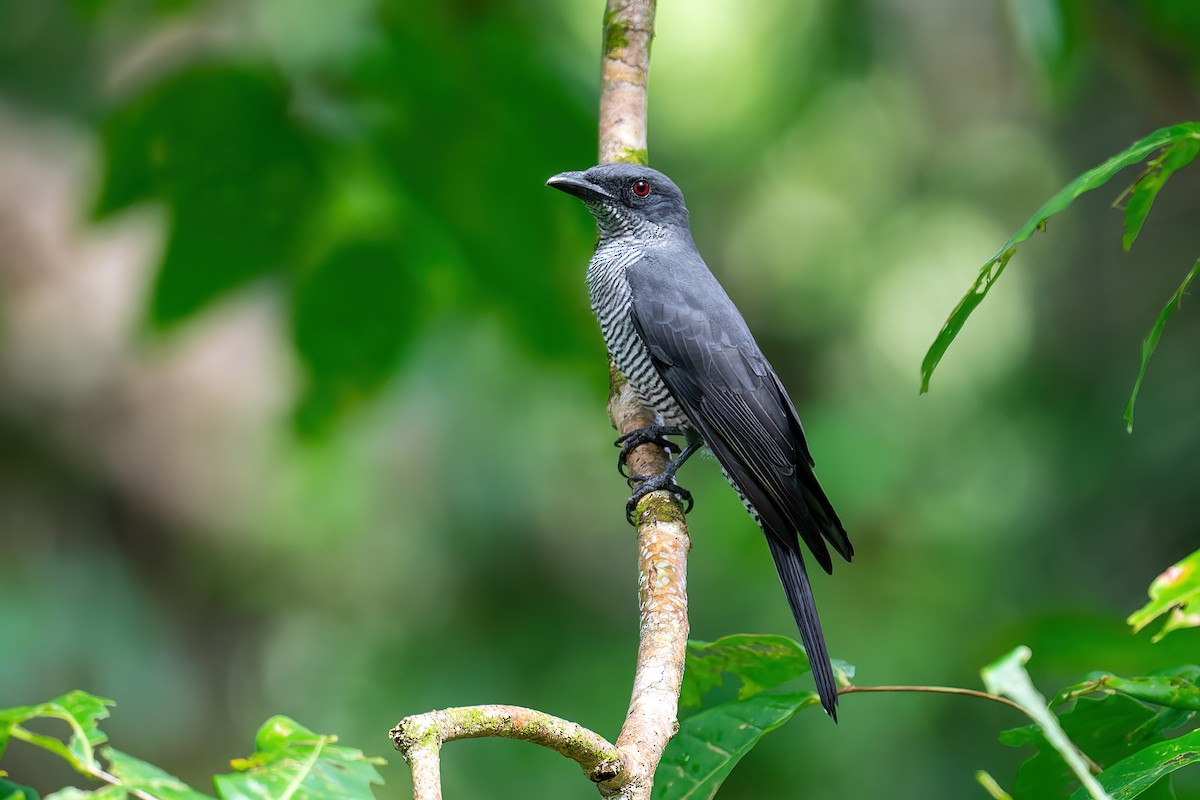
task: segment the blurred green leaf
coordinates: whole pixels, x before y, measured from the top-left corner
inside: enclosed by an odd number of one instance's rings
[[[989,773],[983,770],[976,771],[976,781],[980,784],[993,800],[1014,800],[996,781]]]
[[[257,67],[205,64],[175,75],[121,105],[104,123],[102,131],[106,174],[94,215],[101,219],[140,201],[155,199],[166,202],[171,228],[148,310],[149,321],[160,328],[180,321],[234,288],[272,270],[285,267],[306,240],[310,216],[324,185],[314,140],[292,117],[289,90],[276,75]]]
[[[209,796],[195,790],[188,786],[177,778],[150,764],[109,747],[102,749],[102,754],[109,765],[108,771],[119,780],[122,787],[130,791],[142,791],[152,795],[159,800],[209,800]]]
[[[1129,190],[1125,207],[1125,233],[1121,242],[1125,250],[1129,250],[1136,239],[1158,193],[1173,173],[1191,163],[1200,151],[1200,136],[1191,136],[1174,142],[1163,150],[1157,158],[1150,162],[1145,173]]]
[[[1044,76],[1057,86],[1065,85],[1068,75],[1068,67],[1078,45],[1078,34],[1077,27],[1068,12],[1067,4],[1059,0],[1006,0],[1017,42],[1025,58]]]
[[[678,732],[668,745],[656,773],[652,797],[656,800],[705,800],[714,797],[725,779],[740,760],[769,732],[783,725],[803,707],[819,704],[819,698],[813,691],[781,695],[759,695],[706,709],[682,721]]]
[[[93,771],[99,767],[95,757],[95,748],[108,739],[99,729],[98,723],[109,716],[108,708],[116,704],[112,701],[77,690],[62,695],[42,704],[0,709],[0,756],[2,756],[10,739],[16,738],[42,748],[62,757],[78,770]],[[24,728],[22,724],[38,718],[62,720],[70,727],[71,734],[65,743],[55,737],[34,733]]]
[[[1044,204],[1000,249],[992,258],[983,265],[973,285],[951,313],[923,360],[921,368],[921,393],[927,392],[933,371],[974,310],[980,305],[1015,253],[1018,245],[1043,228],[1050,217],[1066,208],[1081,195],[1106,183],[1124,168],[1143,160],[1155,151],[1181,141],[1200,137],[1200,122],[1188,122],[1160,129],[1133,144],[1125,150],[1076,178]]]
[[[0,3],[0,94],[7,100],[27,105],[39,111],[85,119],[95,113],[97,96],[100,87],[97,46],[94,38],[89,33],[84,15],[63,0],[39,0],[32,2],[6,0]]]
[[[364,241],[341,246],[298,281],[293,302],[293,338],[298,354],[307,368],[309,383],[297,417],[302,430],[311,434],[320,430],[332,420],[336,412],[370,396],[380,388],[395,369],[406,348],[425,322],[423,293],[402,259],[396,244]]]
[[[348,798],[373,798],[370,784],[383,782],[375,766],[385,763],[382,759],[367,757],[359,750],[335,744],[337,737],[316,734],[287,717],[275,716],[263,724],[256,737],[256,751],[249,758],[233,760],[234,774],[220,775],[215,778],[218,795],[225,800],[269,800],[286,797],[296,800],[342,800]]]
[[[1141,360],[1138,373],[1128,402],[1123,415],[1129,433],[1133,431],[1134,406],[1151,357],[1157,347],[1168,318],[1174,309],[1182,304],[1183,295],[1190,284],[1200,270],[1200,260],[1197,260],[1172,297],[1161,311],[1151,332],[1142,344]]]
[[[1077,752],[1055,716],[1047,706],[1044,698],[1033,685],[1024,667],[1031,655],[1030,649],[1022,646],[984,668],[982,674],[985,685],[990,693],[1006,696],[1022,707],[1035,721],[1048,744],[1056,750],[1088,792],[1096,800],[1110,800],[1108,796],[1090,773],[1087,765]]]
[[[1135,797],[1142,796],[1165,776],[1183,767],[1200,761],[1200,729],[1174,739],[1145,748],[1107,769],[1099,776],[1099,780],[1115,800],[1128,800]],[[1086,800],[1087,795],[1082,789],[1071,795],[1070,800]]]
[[[129,796],[129,792],[122,787],[113,785],[105,785],[91,790],[83,790],[76,787],[66,787],[46,796],[45,800],[126,800]]]
[[[40,800],[40,796],[38,792],[31,787],[26,786],[10,781],[3,777],[0,777],[0,800]]]
[[[1075,707],[1057,717],[1063,730],[1073,744],[1100,766],[1113,764],[1147,745],[1163,741],[1163,731],[1174,724],[1174,718],[1157,714],[1153,709],[1123,695],[1111,695],[1102,699],[1080,699]],[[1033,745],[1039,751],[1021,765],[1013,791],[1018,797],[1067,798],[1076,786],[1076,777],[1037,725],[1002,732],[999,738],[1002,743],[1012,746]]]
[[[1168,633],[1181,628],[1200,626],[1200,549],[1167,569],[1154,580],[1149,589],[1150,602],[1127,618],[1127,623],[1132,626],[1135,633],[1141,630],[1158,617],[1169,612],[1168,621],[1153,639],[1157,642]]]

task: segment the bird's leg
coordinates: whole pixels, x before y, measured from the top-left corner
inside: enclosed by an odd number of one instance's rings
[[[685,514],[690,512],[694,505],[692,494],[675,482],[675,475],[678,470],[703,444],[703,440],[695,439],[689,443],[679,455],[669,461],[663,472],[653,476],[631,475],[627,477],[633,492],[626,505],[627,520],[634,525],[633,516],[639,501],[649,493],[659,490],[666,490],[677,496],[681,501],[686,502]]]
[[[644,444],[654,443],[669,453],[676,450],[677,446],[665,437],[684,435],[686,430],[678,426],[650,425],[645,427],[634,430],[619,437],[614,444],[622,448],[618,458],[618,472],[627,479],[633,478],[625,470],[628,458],[634,449]]]

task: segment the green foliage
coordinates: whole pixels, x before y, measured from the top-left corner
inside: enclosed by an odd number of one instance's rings
[[[1200,666],[1189,665],[1143,677],[1124,678],[1110,674],[1095,674],[1058,692],[1048,707],[1031,696],[1027,711],[1037,716],[1039,724],[1002,732],[1000,742],[1012,746],[1034,745],[1038,752],[1021,765],[1013,792],[1018,797],[1082,800],[1087,797],[1109,796],[1115,798],[1174,798],[1169,780],[1160,780],[1171,772],[1196,760],[1200,755],[1190,751],[1198,731],[1186,732],[1194,726],[1200,695],[1196,682]],[[1075,747],[1103,770],[1077,789],[1078,764],[1069,769],[1066,761],[1081,762]],[[1011,654],[1004,662],[1012,677],[1024,672]],[[1074,706],[1056,715],[1052,709],[1071,702]],[[1051,729],[1044,726],[1047,719],[1053,720]],[[1062,736],[1052,732],[1060,728]]]
[[[116,704],[112,701],[79,691],[72,691],[44,703],[0,710],[0,757],[4,753],[11,739],[22,740],[58,755],[79,771],[90,772],[98,769],[95,748],[108,739],[98,728],[99,721],[108,717],[108,708]],[[38,718],[58,720],[67,724],[70,729],[70,735],[65,742],[58,738],[29,731],[24,724]]]
[[[1101,774],[1100,781],[1115,800],[1127,800],[1132,797],[1148,797],[1150,788],[1160,784],[1160,780],[1176,770],[1200,761],[1200,729],[1168,741],[1146,748],[1114,765]],[[1078,790],[1069,800],[1085,800],[1085,795]],[[1161,796],[1165,798],[1174,797],[1168,790],[1164,790]]]
[[[150,329],[164,333],[253,281],[272,276],[291,300],[292,337],[309,378],[296,412],[301,431],[323,432],[347,409],[375,394],[398,368],[409,345],[435,316],[431,294],[477,313],[500,312],[543,353],[562,357],[585,349],[585,295],[578,288],[584,261],[560,263],[553,256],[565,242],[580,243],[592,228],[585,214],[566,216],[542,182],[567,164],[586,165],[594,132],[561,80],[550,77],[539,59],[520,46],[520,22],[508,11],[467,32],[444,29],[456,18],[430,9],[382,4],[372,15],[372,31],[330,63],[280,63],[225,54],[154,73],[116,101],[100,125],[104,173],[93,215],[102,220],[141,202],[161,203],[170,229],[144,313]],[[459,42],[466,63],[454,70],[428,70],[440,59],[444,36]],[[358,193],[366,182],[377,203],[365,209]],[[564,217],[557,225],[530,222]],[[570,291],[577,305],[561,302]]]
[[[1153,638],[1157,642],[1172,631],[1200,626],[1200,551],[1196,551],[1169,568],[1154,580],[1149,589],[1150,600],[1145,606],[1129,616],[1127,621],[1137,633],[1155,619],[1164,614],[1170,614],[1161,630]]]
[[[1090,773],[1087,764],[1077,751],[1057,718],[1047,707],[1044,698],[1035,688],[1024,667],[1032,654],[1027,647],[1019,647],[983,669],[982,676],[989,692],[1008,697],[1020,706],[1035,722],[1040,734],[1062,759],[1095,800],[1108,800],[1108,796]]]
[[[1184,294],[1200,268],[1200,259],[1193,266],[1171,298],[1161,311],[1150,333],[1142,344],[1140,365],[1129,400],[1125,409],[1123,416],[1128,431],[1132,433],[1134,406],[1150,359],[1157,347],[1168,318],[1174,309],[1182,304]]]
[[[681,705],[700,706],[703,697],[719,689],[727,676],[739,684],[734,700],[718,701],[681,721],[679,730],[668,746],[657,771],[653,797],[660,800],[713,798],[734,767],[769,732],[784,724],[803,708],[820,704],[817,694],[810,691],[781,694],[765,693],[812,671],[801,644],[780,635],[732,635],[711,643],[689,642]],[[838,664],[843,679],[850,667]]]
[[[295,347],[308,372],[310,384],[297,414],[301,430],[310,432],[318,431],[341,411],[378,390],[390,376],[424,320],[423,309],[411,302],[420,291],[395,242],[360,241],[343,245],[298,280],[293,301],[292,329]]]
[[[371,797],[371,783],[383,783],[375,767],[384,763],[382,759],[365,757],[361,751],[335,744],[336,737],[316,734],[286,717],[276,716],[267,721],[260,729],[256,737],[256,752],[247,758],[233,761],[234,774],[217,776],[215,780],[218,796],[225,798],[273,798],[290,796],[324,800],[358,797]]]
[[[307,241],[306,232],[324,185],[314,136],[289,111],[289,89],[278,75],[259,67],[226,64],[196,66],[173,76],[125,102],[105,121],[102,131],[106,173],[94,215],[101,219],[141,201],[158,200],[165,204],[171,228],[147,312],[150,324],[161,329],[179,322],[256,277],[288,267]]]
[[[1082,174],[1047,201],[982,267],[974,283],[952,312],[924,357],[921,368],[921,391],[926,393],[934,370],[974,310],[981,304],[1016,252],[1018,246],[1039,230],[1044,230],[1049,218],[1065,209],[1081,195],[1105,184],[1119,172],[1162,149],[1161,155],[1148,164],[1142,176],[1130,191],[1125,210],[1125,233],[1122,241],[1126,249],[1132,245],[1158,192],[1173,172],[1191,162],[1200,150],[1200,123],[1190,122],[1163,128],[1138,141],[1098,166]],[[1132,408],[1148,361],[1156,345],[1167,315],[1195,273],[1195,266],[1163,313],[1143,350],[1141,369],[1126,414],[1127,427],[1132,428]]]
[[[30,787],[21,785],[8,780],[4,777],[0,777],[0,800],[40,800],[40,796],[37,791]]]
[[[91,791],[69,787],[47,796],[47,800],[79,800],[86,797],[119,800],[132,796],[174,800],[202,800],[209,797],[155,766],[110,747],[95,749],[108,738],[97,727],[114,702],[75,690],[43,704],[0,710],[0,756],[10,739],[18,739],[60,756],[79,772],[105,784]],[[266,721],[256,736],[256,750],[249,758],[233,760],[234,774],[215,776],[216,796],[225,800],[262,800],[285,797],[314,800],[373,797],[370,785],[383,782],[376,769],[384,760],[366,757],[361,751],[336,744],[335,736],[318,735],[286,717],[278,716]],[[27,730],[24,724],[41,718],[66,722],[71,732],[66,741]],[[0,780],[0,800],[38,800],[37,792],[6,780]]]

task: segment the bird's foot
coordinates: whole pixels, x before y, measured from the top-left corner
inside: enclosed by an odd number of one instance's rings
[[[627,520],[631,525],[635,525],[634,516],[637,506],[641,499],[652,492],[662,490],[670,492],[682,502],[686,503],[685,514],[690,513],[694,505],[693,498],[691,492],[677,484],[674,479],[674,470],[669,470],[660,474],[651,476],[632,475],[627,477],[633,492],[626,504],[626,512]]]
[[[622,448],[618,458],[618,472],[628,480],[633,481],[635,477],[626,472],[627,461],[633,450],[644,444],[655,444],[667,451],[668,455],[678,452],[678,446],[665,437],[676,435],[684,435],[684,430],[677,426],[650,425],[630,432],[621,436],[615,441],[614,445]]]

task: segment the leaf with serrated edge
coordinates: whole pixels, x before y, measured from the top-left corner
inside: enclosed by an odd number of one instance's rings
[[[195,790],[175,777],[155,766],[110,747],[102,748],[101,754],[109,762],[109,772],[120,781],[122,787],[126,789],[142,791],[152,795],[159,800],[210,800],[209,796]]]
[[[2,755],[10,738],[15,737],[56,754],[81,771],[94,771],[97,767],[94,749],[108,739],[99,729],[98,722],[108,716],[108,707],[115,705],[113,701],[76,690],[62,695],[42,704],[10,708],[0,710],[0,755]],[[22,723],[34,718],[59,719],[70,727],[71,735],[65,743],[55,737],[31,732],[21,727]]]
[[[1104,184],[1124,168],[1141,161],[1156,151],[1184,139],[1200,136],[1200,122],[1190,122],[1163,128],[1136,142],[1124,151],[1079,176],[1056,194],[1039,209],[981,269],[973,285],[949,316],[924,358],[921,367],[921,393],[926,392],[934,370],[970,315],[981,302],[1013,256],[1017,245],[1026,240],[1036,231],[1043,228],[1047,219],[1066,208],[1081,195]]]
[[[678,732],[668,745],[656,773],[652,800],[708,800],[715,796],[722,783],[739,761],[761,740],[762,736],[786,723],[801,709],[820,701],[813,691],[782,695],[756,695],[747,699],[706,709],[682,721]]]
[[[1148,592],[1150,599],[1147,604],[1127,618],[1127,624],[1131,625],[1135,633],[1141,630],[1157,617],[1171,610],[1195,604],[1200,600],[1200,549],[1170,567],[1157,577],[1150,586]],[[1200,618],[1189,624],[1177,625],[1173,628],[1194,626],[1200,624]],[[1169,631],[1165,628],[1155,638],[1156,642]],[[1200,608],[1196,608],[1192,613],[1200,614]]]
[[[1200,761],[1200,729],[1176,738],[1143,749],[1108,768],[1099,777],[1099,781],[1110,793],[1113,800],[1129,800],[1140,795],[1165,776],[1178,769]],[[1087,800],[1088,796],[1082,789],[1072,794],[1070,800]]]
[[[360,750],[335,744],[337,737],[316,734],[287,717],[275,716],[263,724],[256,737],[256,752],[247,758],[231,762],[237,773],[217,776],[215,780],[218,795],[225,800],[242,800],[247,797],[262,800],[348,800],[373,797],[370,784],[383,782],[375,766],[385,763],[382,759],[366,757]]]
[[[1039,726],[1047,740],[1059,753],[1094,800],[1112,800],[1088,770],[1087,766],[1073,746],[1054,715],[1047,706],[1044,698],[1033,685],[1024,667],[1031,655],[1029,648],[1021,646],[982,670],[983,680],[989,692],[1006,696],[1022,707]]]

